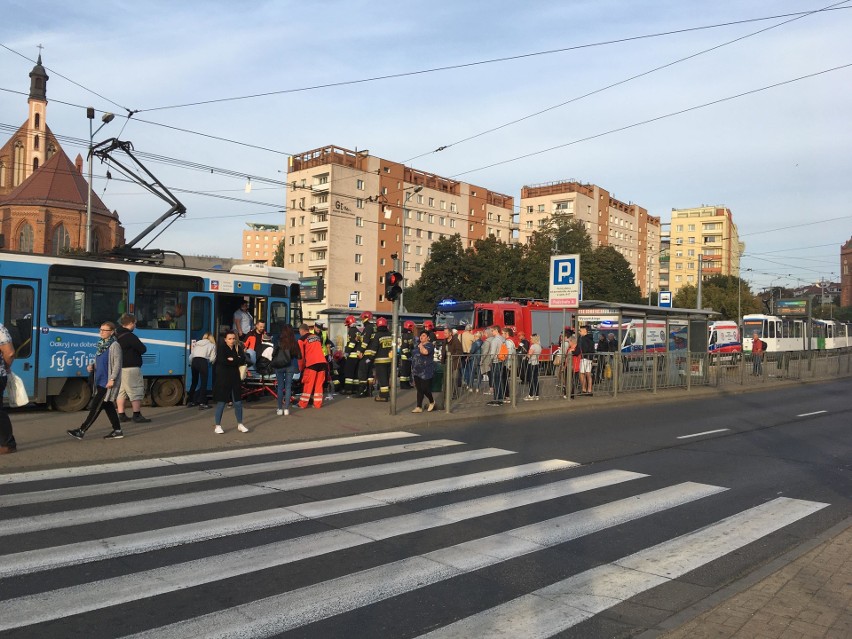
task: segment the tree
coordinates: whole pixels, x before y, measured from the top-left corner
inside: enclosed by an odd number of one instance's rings
[[[581,264],[581,277],[583,281],[583,299],[589,299],[628,303],[642,303],[641,292],[635,281],[635,276],[625,258],[613,246],[602,246],[594,250]]]
[[[584,261],[592,252],[591,239],[582,222],[568,219],[564,216],[555,216],[549,225],[533,233],[527,244],[523,246],[522,260],[515,279],[520,292],[519,297],[548,298],[548,278],[551,256],[555,254],[579,254],[581,258],[581,275]]]
[[[272,259],[272,266],[279,267],[285,267],[285,243],[283,238],[278,244]]]
[[[747,282],[736,276],[715,275],[705,278],[702,287],[702,306],[721,313],[721,319],[739,321],[738,312],[744,314],[764,312],[763,306],[759,298],[753,294]],[[695,308],[697,303],[697,290],[695,286],[689,285],[680,289],[674,297],[673,306],[681,308]]]
[[[465,255],[460,236],[456,234],[451,237],[437,240],[431,246],[431,256],[425,262],[419,278],[416,283],[405,288],[404,299],[406,308],[413,312],[431,312],[439,300],[449,297],[458,297],[462,298],[468,287],[470,278],[463,267]]]

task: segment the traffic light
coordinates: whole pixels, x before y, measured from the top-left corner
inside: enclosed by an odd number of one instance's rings
[[[385,275],[385,298],[389,301],[395,301],[402,292],[402,287],[403,277],[401,273],[394,271],[388,271]]]

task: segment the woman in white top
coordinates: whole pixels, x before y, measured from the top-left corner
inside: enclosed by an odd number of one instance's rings
[[[539,359],[542,352],[542,348],[539,334],[533,333],[531,336],[531,343],[527,357],[527,374],[530,386],[529,389],[529,394],[524,401],[539,400],[540,389],[539,384]]]
[[[198,405],[200,409],[210,408],[207,402],[207,395],[209,368],[216,360],[216,347],[212,333],[206,332],[201,339],[196,341],[191,350],[191,383],[187,395],[187,406],[190,407]]]

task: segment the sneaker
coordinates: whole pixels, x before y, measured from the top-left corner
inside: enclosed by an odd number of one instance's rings
[[[132,417],[132,421],[135,423],[150,423],[151,421],[152,420],[141,415],[141,412],[140,414],[136,414]]]
[[[214,429],[214,433],[218,434],[222,434],[225,432],[224,431],[221,425],[216,425]]]
[[[487,405],[492,406],[502,406],[503,404],[502,400],[494,400],[487,402],[486,406]]]
[[[289,409],[284,409],[283,413],[285,417],[286,416],[289,416]]]
[[[85,432],[81,430],[83,429],[77,428],[79,429],[68,430],[67,433],[71,436],[79,440],[83,440]]]
[[[126,423],[131,421],[131,418],[127,417],[127,415],[123,413],[119,415],[119,419],[121,423]]]
[[[429,404],[426,410],[428,411],[426,412],[432,412],[434,409],[436,405],[435,402],[433,402]]]
[[[528,396],[524,398],[524,401],[533,401],[535,398],[532,396]]]
[[[202,404],[198,406],[199,410],[204,410],[209,409],[211,408],[209,404]]]
[[[419,413],[423,412],[423,409],[421,407],[417,406],[410,412],[415,413]]]
[[[284,414],[284,410],[282,409],[277,409],[276,411],[276,415],[278,416],[282,416]]]
[[[120,430],[115,430],[111,431],[108,435],[104,436],[104,439],[120,439],[124,437],[123,432],[123,431],[119,429]]]
[[[536,401],[540,400],[540,397],[538,396],[534,396],[536,397],[531,398]]]
[[[244,424],[240,423],[237,427],[238,431],[243,433],[247,433],[250,431],[249,430]]]

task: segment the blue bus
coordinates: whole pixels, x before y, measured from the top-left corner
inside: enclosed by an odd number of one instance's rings
[[[146,379],[146,392],[154,406],[175,406],[183,400],[191,345],[208,331],[216,335],[232,326],[234,313],[245,299],[255,320],[266,320],[268,332],[274,335],[285,325],[301,321],[301,304],[298,272],[259,264],[234,265],[229,271],[194,269],[106,259],[44,256],[0,250],[0,320],[10,332],[16,352],[13,370],[25,383],[31,402],[50,403],[60,411],[76,411],[86,407],[91,395],[86,367],[93,358],[101,322],[116,321],[125,311],[137,317],[136,333],[147,347],[141,370]]]

